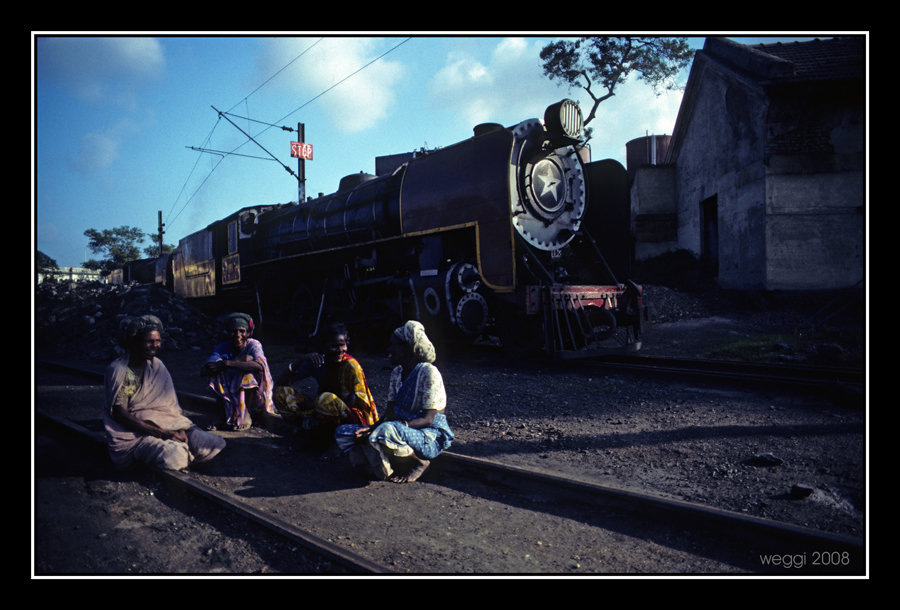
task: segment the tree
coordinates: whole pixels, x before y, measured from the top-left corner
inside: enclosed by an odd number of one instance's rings
[[[105,253],[105,258],[98,260],[92,259],[84,262],[84,267],[91,269],[98,269],[106,273],[123,265],[127,262],[140,259],[141,253],[139,246],[149,236],[136,227],[121,226],[113,229],[106,229],[99,231],[92,229],[87,229],[83,234],[89,238],[88,247],[95,253]]]
[[[585,120],[585,126],[594,118],[599,104],[615,95],[616,88],[632,74],[651,85],[658,94],[661,88],[679,89],[674,77],[689,64],[693,55],[685,37],[653,37],[633,36],[613,37],[601,36],[556,41],[545,46],[540,53],[544,74],[552,80],[557,79],[571,86],[584,89],[594,102]]]
[[[35,268],[38,275],[48,275],[58,270],[58,265],[55,259],[38,250],[36,251]]]
[[[162,248],[162,252],[160,252],[159,244],[155,243],[148,246],[144,249],[144,253],[147,258],[157,258],[161,255],[170,253],[174,250],[175,246],[170,244],[163,244]]]
[[[41,251],[37,249],[36,254],[36,267],[39,272],[52,271],[58,269],[58,265],[55,259],[52,258]]]

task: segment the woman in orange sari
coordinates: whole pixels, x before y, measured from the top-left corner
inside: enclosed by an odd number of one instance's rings
[[[340,424],[353,423],[361,425],[370,425],[378,419],[377,409],[362,368],[358,361],[348,353],[349,337],[347,328],[337,323],[329,326],[320,337],[320,351],[306,354],[291,362],[285,372],[277,380],[274,400],[280,412],[286,412],[299,418],[304,429],[318,432],[330,438],[335,428]],[[311,377],[318,382],[316,399],[294,391],[289,384]]]

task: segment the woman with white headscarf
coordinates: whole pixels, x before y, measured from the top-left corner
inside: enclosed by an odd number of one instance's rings
[[[418,479],[430,465],[430,461],[451,445],[454,436],[445,417],[446,394],[441,375],[433,363],[436,357],[434,346],[428,338],[422,324],[416,321],[408,321],[393,332],[388,354],[389,359],[394,368],[391,373],[385,415],[375,426],[361,426],[347,425],[338,427],[335,436],[339,447],[358,465],[363,457],[377,478],[399,483],[411,482]],[[401,464],[408,466],[402,473],[393,470]]]

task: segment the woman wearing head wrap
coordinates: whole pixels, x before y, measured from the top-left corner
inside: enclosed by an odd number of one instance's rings
[[[272,393],[274,386],[269,367],[261,343],[252,337],[254,325],[251,316],[241,313],[232,313],[225,317],[224,326],[231,339],[218,345],[201,368],[201,375],[210,378],[210,387],[225,408],[225,426],[234,430],[246,430],[252,425],[251,413],[276,413]]]
[[[378,414],[361,365],[348,353],[349,335],[345,326],[339,322],[328,326],[319,337],[320,351],[303,355],[291,362],[285,372],[278,377],[275,393],[275,402],[279,411],[298,417],[304,429],[315,433],[316,437],[325,437],[328,441],[339,424],[371,425],[377,420]],[[311,377],[317,381],[317,395],[314,399],[296,391],[289,384]]]
[[[445,417],[446,394],[440,373],[434,365],[435,349],[426,335],[424,327],[418,321],[409,321],[394,331],[389,349],[389,360],[395,367],[391,374],[385,416],[376,426],[339,426],[335,435],[338,445],[356,463],[360,463],[359,452],[378,478],[400,483],[415,481],[423,474],[434,458],[451,445],[454,436]],[[394,472],[394,465],[405,461],[409,467],[405,473]]]
[[[110,364],[105,373],[106,404],[104,414],[104,422],[110,456],[118,467],[125,468],[137,461],[165,469],[182,470],[191,464],[210,460],[226,446],[224,439],[199,429],[181,411],[170,374],[162,362],[156,356],[161,344],[162,323],[154,315],[123,319],[120,328],[120,343],[128,353]]]

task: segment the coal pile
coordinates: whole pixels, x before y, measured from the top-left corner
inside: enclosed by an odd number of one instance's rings
[[[221,330],[216,320],[185,303],[182,298],[156,284],[106,284],[98,282],[44,282],[36,286],[36,295],[34,329],[37,355],[46,357],[83,358],[94,361],[110,361],[124,353],[118,343],[119,323],[123,317],[150,314],[158,316],[165,326],[162,348],[167,351],[206,350],[221,339]]]
[[[648,309],[651,323],[664,323],[703,318],[716,314],[715,301],[705,294],[686,292],[677,289],[659,285],[642,285],[643,303]]]

